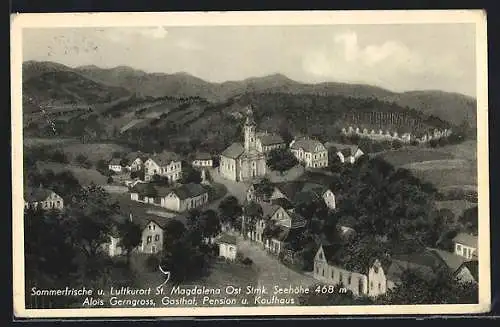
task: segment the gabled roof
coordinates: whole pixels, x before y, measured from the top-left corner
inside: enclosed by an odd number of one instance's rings
[[[260,203],[261,207],[262,207],[263,215],[264,218],[270,218],[279,208],[280,210],[280,206],[275,204],[270,204],[264,202]]]
[[[401,281],[402,276],[405,271],[410,270],[418,273],[425,278],[432,278],[436,272],[441,270],[444,268],[448,269],[448,268],[441,258],[433,251],[425,250],[426,251],[408,254],[394,255],[391,259],[391,264],[387,272],[388,279],[395,282]]]
[[[301,192],[311,192],[321,197],[326,192],[330,189],[329,188],[321,184],[306,182],[302,188]]]
[[[201,184],[189,183],[190,184],[186,184],[182,185],[170,190],[172,192],[175,194],[182,200],[195,197],[208,192],[206,188],[202,185]]]
[[[127,160],[128,159],[132,162],[138,158],[139,158],[143,161],[145,161],[149,158],[149,154],[141,152],[142,151],[138,151],[134,152],[131,152],[126,155]]]
[[[276,134],[273,134],[261,133],[256,136],[259,138],[262,145],[267,145],[280,144],[284,143],[284,141],[282,137]]]
[[[237,243],[236,237],[235,236],[224,233],[217,238],[216,242],[220,244],[221,243],[236,245]]]
[[[111,165],[120,165],[121,161],[121,159],[119,158],[112,158],[109,162],[108,164]]]
[[[478,281],[478,261],[476,260],[470,260],[472,261],[467,261],[463,263],[460,267],[464,267],[468,269],[476,282]]]
[[[342,248],[343,248],[341,244],[322,244],[321,247],[323,250],[323,254],[324,252],[325,259],[329,265],[333,265],[334,266],[338,265],[336,258]]]
[[[280,226],[274,233],[273,235],[273,239],[275,239],[281,242],[287,243],[293,240],[303,232],[303,229],[292,229],[285,227]]]
[[[212,158],[212,156],[208,153],[203,152],[199,152],[194,154],[193,160],[211,160]]]
[[[283,209],[287,210],[293,208],[293,204],[288,200],[284,198],[276,198],[278,199],[273,199],[271,200],[271,204],[277,205],[282,207]]]
[[[303,182],[293,181],[291,182],[287,182],[277,183],[273,186],[277,189],[282,193],[289,199],[291,200],[295,197],[296,193],[298,193],[303,186]]]
[[[465,233],[459,233],[453,238],[453,242],[458,243],[475,248],[477,248],[477,236]]]
[[[448,267],[452,273],[456,272],[458,269],[466,260],[464,257],[462,257],[450,252],[438,249],[428,249],[435,252],[443,261]]]
[[[301,148],[305,151],[308,152],[315,152],[317,147],[319,146],[323,148],[324,148],[324,146],[320,141],[312,139],[297,139],[299,140],[295,140],[290,144],[290,148],[293,149],[297,150]]]
[[[153,160],[154,162],[160,166],[168,165],[169,164],[173,161],[180,161],[180,156],[175,153],[171,152],[162,152],[162,153],[150,156],[149,159]]]
[[[292,211],[287,211],[291,219],[291,229],[295,229],[305,227],[305,226],[307,222],[304,217],[297,213]]]
[[[227,148],[223,151],[221,155],[229,158],[236,159],[244,153],[244,148],[242,144],[240,143],[233,143]]]
[[[37,202],[46,200],[54,192],[48,189],[41,187],[35,188],[29,187],[24,190],[24,201],[29,202]]]

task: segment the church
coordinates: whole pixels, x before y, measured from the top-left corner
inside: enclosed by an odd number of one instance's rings
[[[262,149],[258,148],[257,145],[256,124],[253,115],[253,111],[251,107],[249,107],[246,113],[246,120],[244,126],[244,144],[235,142],[222,152],[220,159],[220,175],[224,178],[235,181],[249,181],[259,177],[263,177],[266,173],[266,156]]]

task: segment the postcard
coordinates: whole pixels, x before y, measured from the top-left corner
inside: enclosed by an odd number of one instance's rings
[[[489,195],[486,12],[477,10],[423,11],[340,11],[15,14],[11,16],[13,291],[15,318],[114,317],[285,316],[460,314],[488,312],[490,305]]]

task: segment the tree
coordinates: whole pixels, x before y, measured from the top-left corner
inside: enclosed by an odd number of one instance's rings
[[[202,236],[206,239],[211,243],[211,239],[217,235],[221,231],[221,227],[220,220],[218,216],[216,211],[209,209],[202,213],[200,218],[202,227]]]
[[[75,162],[79,165],[85,168],[90,168],[91,166],[91,164],[89,160],[88,161],[88,157],[83,154],[80,154],[75,157]]]
[[[278,172],[283,173],[290,169],[298,164],[298,160],[289,149],[274,149],[269,153],[267,161],[267,165],[273,170],[280,171]]]
[[[272,194],[274,190],[274,186],[268,178],[263,178],[259,183],[255,184],[255,193],[257,198],[259,199],[263,199],[264,201],[268,201]]]
[[[475,206],[473,207],[465,210],[462,215],[458,218],[458,220],[463,226],[466,231],[471,233],[477,235],[478,231],[478,208],[479,207]]]
[[[130,162],[127,158],[121,158],[120,163],[120,164],[122,167],[126,167]]]
[[[257,203],[252,201],[246,205],[243,209],[243,213],[244,219],[242,225],[242,231],[243,237],[247,237],[248,232],[252,232],[255,230],[255,226],[258,219],[261,219],[263,215],[263,211],[261,206]]]
[[[138,178],[140,180],[144,180],[145,178],[145,174],[144,170],[139,170],[137,171],[131,171],[130,176],[131,180],[132,179]]]
[[[150,185],[151,184],[153,184],[163,186],[169,186],[171,183],[167,176],[164,176],[156,174],[151,177]]]
[[[223,199],[220,203],[218,207],[219,212],[222,223],[235,227],[237,227],[236,225],[238,217],[240,217],[242,213],[242,208],[237,198],[233,196],[228,196]]]
[[[120,243],[122,248],[125,249],[127,258],[127,264],[130,265],[130,257],[133,250],[140,244],[142,237],[142,231],[139,225],[129,220],[127,220],[119,226],[120,232]]]
[[[180,183],[185,184],[190,183],[194,183],[198,184],[202,182],[201,173],[199,170],[193,168],[191,165],[183,163],[183,170],[182,175],[180,179]]]

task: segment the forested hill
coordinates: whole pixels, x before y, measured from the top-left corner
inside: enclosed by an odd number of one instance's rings
[[[266,92],[271,93],[303,95],[338,96],[367,99],[372,98],[383,101],[394,102],[402,107],[408,107],[440,118],[458,125],[466,119],[473,128],[476,124],[476,99],[461,94],[436,91],[414,91],[399,93],[368,85],[331,82],[314,84],[308,84],[295,81],[281,74],[276,74],[260,77],[254,77],[239,81],[231,81],[220,83],[212,83],[186,73],[167,74],[163,73],[149,73],[126,66],[120,66],[112,68],[102,68],[95,66],[84,66],[74,68],[52,62],[44,62],[28,61],[23,64],[23,82],[31,81],[23,87],[27,93],[41,85],[50,85],[46,93],[52,92],[53,98],[63,94],[68,100],[81,98],[78,91],[71,86],[82,84],[81,89],[85,90],[96,89],[97,98],[92,95],[89,99],[99,99],[104,93],[104,98],[116,96],[120,97],[123,90],[141,97],[201,97],[213,102],[224,102],[235,96],[246,93],[257,93]],[[53,77],[56,82],[61,79],[71,87],[67,91],[65,85],[52,85],[49,76]],[[68,84],[68,78],[77,80]],[[62,72],[61,77],[57,76]],[[53,75],[43,75],[49,73]]]

